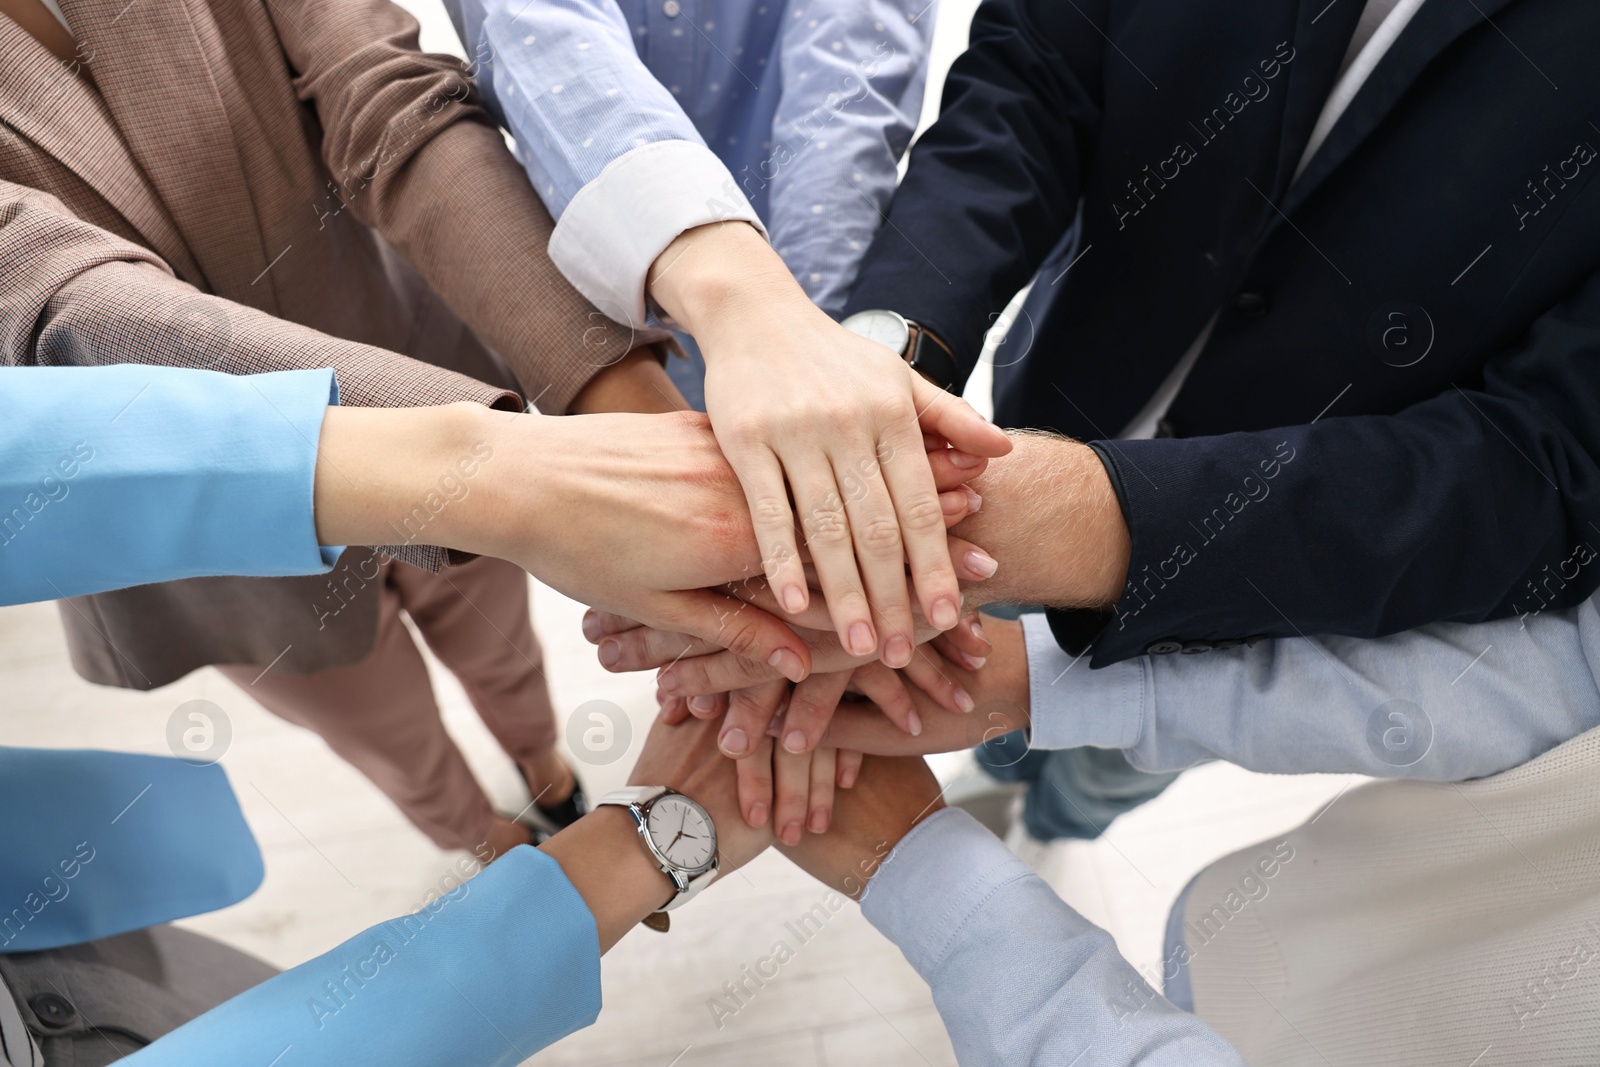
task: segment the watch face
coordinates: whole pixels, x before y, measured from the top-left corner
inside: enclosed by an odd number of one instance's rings
[[[884,310],[870,310],[857,313],[846,318],[841,325],[867,339],[883,345],[898,354],[904,355],[909,338],[909,328],[906,320],[897,313]]]
[[[675,867],[689,873],[697,873],[709,867],[716,853],[716,838],[714,829],[704,810],[689,798],[676,794],[665,794],[651,804],[646,824],[649,835],[660,854]]]

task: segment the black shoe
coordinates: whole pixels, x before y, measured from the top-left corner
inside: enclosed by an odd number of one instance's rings
[[[514,820],[532,831],[536,844],[541,844],[561,830],[571,825],[588,812],[589,805],[581,783],[573,772],[575,783],[572,792],[563,800],[547,806],[538,802],[536,797]],[[534,790],[519,765],[519,772],[532,795]]]

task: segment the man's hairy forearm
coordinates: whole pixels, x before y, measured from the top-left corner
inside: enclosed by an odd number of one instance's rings
[[[1130,538],[1114,489],[1099,457],[1087,445],[1054,435],[1032,432],[1011,432],[1016,447],[1011,455],[994,461],[971,486],[983,497],[983,509],[957,526],[952,532],[983,547],[1000,563],[994,578],[969,588],[969,607],[974,595],[984,602],[1005,601],[1059,607],[1103,607],[1115,602],[1124,584],[1130,552]]]

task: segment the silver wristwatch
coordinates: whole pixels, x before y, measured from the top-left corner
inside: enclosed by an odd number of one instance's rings
[[[714,880],[718,872],[717,836],[711,817],[700,804],[673,789],[662,786],[639,786],[620,789],[601,796],[597,806],[625,806],[635,819],[639,835],[650,855],[676,887],[678,893],[661,911],[666,912],[681,906]]]
[[[953,392],[961,372],[949,348],[928,329],[893,311],[882,309],[872,309],[854,313],[840,322],[843,327],[867,339],[883,345],[900,354],[913,368],[940,387]]]

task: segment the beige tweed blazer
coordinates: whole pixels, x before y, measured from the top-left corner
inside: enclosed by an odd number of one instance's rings
[[[10,20],[0,15],[0,359],[11,364],[160,363],[247,373],[301,367],[334,367],[346,405],[405,406],[464,400],[520,408],[517,388],[546,412],[563,412],[588,378],[635,343],[573,290],[546,256],[551,219],[474,96],[469,74],[457,59],[419,52],[415,20],[386,0],[60,0],[79,47],[78,63],[66,65]],[[61,606],[75,666],[87,680],[139,689],[164,685],[205,664],[244,663],[303,673],[357,662],[372,646],[377,596],[333,596],[329,578],[196,579],[74,599]],[[361,582],[354,566],[333,576],[344,591]],[[438,550],[412,549],[414,561],[438,565]]]

